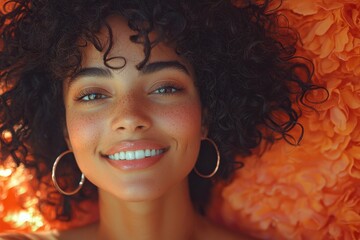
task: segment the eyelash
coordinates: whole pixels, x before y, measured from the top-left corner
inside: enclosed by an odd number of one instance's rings
[[[98,89],[84,89],[77,95],[79,95],[76,99],[77,101],[82,102],[87,102],[99,100],[107,98],[107,95],[103,93]],[[173,84],[164,84],[163,86],[159,87],[152,92],[151,91],[152,94],[171,95],[175,94],[182,91],[184,89],[181,87],[177,86]],[[84,99],[87,98],[89,99]]]
[[[76,99],[77,101],[84,102],[94,101],[103,99],[107,98],[107,95],[103,93],[101,93],[101,91],[97,89],[85,89],[80,92],[78,97]],[[89,99],[85,100],[86,96]],[[91,96],[95,98],[93,98],[89,97]]]
[[[173,84],[166,84],[164,85],[159,87],[152,92],[152,93],[157,94],[168,95],[177,94],[175,93],[180,92],[184,89],[181,87],[177,86]],[[165,92],[160,92],[161,90],[165,90]],[[167,90],[169,90],[172,92],[167,92]]]

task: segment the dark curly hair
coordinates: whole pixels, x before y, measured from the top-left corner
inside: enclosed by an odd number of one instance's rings
[[[242,165],[234,160],[236,155],[247,155],[264,140],[270,142],[282,138],[289,139],[289,133],[296,125],[301,112],[298,106],[305,105],[306,94],[309,90],[318,88],[310,83],[312,73],[308,63],[300,58],[295,57],[296,32],[279,22],[279,15],[274,11],[268,11],[269,0],[257,4],[244,0],[241,7],[229,0],[29,0],[8,0],[3,6],[0,17],[1,39],[0,66],[2,92],[0,110],[1,152],[3,161],[11,159],[18,165],[22,164],[32,170],[39,184],[45,184],[46,196],[40,203],[53,205],[58,218],[71,219],[70,202],[92,198],[96,200],[96,189],[90,183],[71,199],[62,200],[48,181],[51,168],[56,157],[67,148],[64,138],[65,114],[62,96],[62,81],[76,73],[80,68],[82,58],[81,47],[87,44],[92,44],[100,51],[104,51],[104,64],[111,67],[109,53],[112,46],[111,37],[112,31],[106,22],[107,15],[118,14],[128,19],[128,26],[138,34],[131,36],[131,42],[143,45],[144,59],[136,65],[140,69],[147,63],[153,46],[160,42],[174,45],[177,54],[187,60],[195,70],[196,82],[202,105],[206,112],[204,121],[208,127],[209,135],[219,146],[222,161],[216,179],[230,179],[234,171]],[[191,172],[189,184],[193,203],[200,212],[204,211],[214,181],[204,181]],[[111,43],[104,47],[96,35],[103,26],[107,27]],[[148,35],[155,31],[157,38],[151,42]]]

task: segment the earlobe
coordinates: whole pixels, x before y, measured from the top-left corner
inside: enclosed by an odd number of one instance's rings
[[[63,133],[64,139],[67,145],[69,150],[72,150],[71,142],[70,141],[68,132],[66,127],[63,128]]]
[[[208,134],[208,113],[207,109],[203,109],[202,111],[202,115],[201,130],[201,135],[203,139],[206,138],[207,138]]]
[[[201,129],[201,133],[202,139],[203,139],[207,138],[208,134],[208,130],[207,126],[202,126]]]

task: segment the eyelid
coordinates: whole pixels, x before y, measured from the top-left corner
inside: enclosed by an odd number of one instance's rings
[[[104,89],[97,87],[89,87],[87,88],[82,89],[75,95],[74,99],[75,101],[84,102],[88,102],[92,100],[83,100],[84,97],[93,94],[109,96],[110,94],[109,92]],[[100,99],[96,99],[96,100],[105,99],[103,98],[98,98]]]
[[[164,82],[158,83],[153,85],[151,89],[150,94],[174,94],[179,91],[182,91],[184,89],[183,85],[180,84],[176,82],[172,81],[166,81]],[[172,88],[176,89],[176,91],[172,93],[156,93],[158,90],[163,88]]]

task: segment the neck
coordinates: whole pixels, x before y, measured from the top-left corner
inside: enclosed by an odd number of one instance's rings
[[[187,182],[185,181],[180,184],[170,189],[166,195],[154,200],[137,202],[125,202],[106,192],[99,190],[100,218],[99,239],[105,239],[109,240],[118,239],[134,239],[138,240],[155,239],[191,239],[195,233],[195,224],[198,217],[193,208],[189,195]]]

